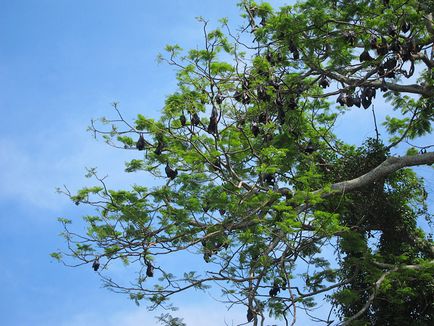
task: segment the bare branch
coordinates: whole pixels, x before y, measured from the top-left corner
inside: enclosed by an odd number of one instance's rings
[[[430,152],[426,153],[412,156],[394,157],[390,157],[387,159],[377,167],[365,174],[359,177],[349,180],[333,184],[331,187],[334,193],[339,192],[347,192],[355,190],[365,186],[385,177],[402,168],[406,167],[433,164],[434,162],[434,152]],[[320,191],[316,191],[317,193]]]

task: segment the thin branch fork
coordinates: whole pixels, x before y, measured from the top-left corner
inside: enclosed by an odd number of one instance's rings
[[[393,269],[382,274],[380,278],[375,282],[372,294],[371,295],[366,303],[356,314],[349,318],[339,325],[346,326],[344,325],[349,325],[355,320],[363,314],[369,307],[375,298],[382,283],[389,274],[398,270],[398,267],[393,268]]]

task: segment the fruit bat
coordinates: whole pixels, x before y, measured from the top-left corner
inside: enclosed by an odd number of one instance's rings
[[[394,26],[393,24],[389,26],[388,29],[388,34],[391,36],[396,36],[397,32],[397,28],[395,24]]]
[[[184,114],[183,113],[180,117],[180,121],[182,126],[184,127],[186,124],[186,118]]]
[[[98,271],[98,270],[100,266],[99,258],[97,256],[93,262],[92,267],[94,271]]]
[[[270,99],[270,95],[268,93],[267,95],[266,89],[264,85],[259,85],[257,88],[257,96],[259,101],[268,101]]]
[[[403,33],[407,33],[411,28],[411,24],[405,21],[404,21],[402,25],[401,26],[401,30]]]
[[[223,102],[224,98],[224,97],[219,91],[215,97],[215,101],[217,104],[221,104]]]
[[[154,152],[157,155],[161,155],[162,151],[164,148],[164,143],[160,140],[159,140],[156,148]]]
[[[359,108],[361,107],[361,100],[359,96],[355,96],[354,98],[353,96],[353,104]]]
[[[243,78],[242,83],[242,87],[244,91],[247,91],[249,87],[249,81],[245,78]]]
[[[203,256],[205,262],[208,263],[210,262],[211,254],[210,252],[205,252]]]
[[[399,41],[400,40],[394,39],[391,44],[389,48],[389,50],[394,51],[392,52],[399,53],[401,50],[401,45]]]
[[[191,124],[194,126],[198,126],[200,123],[200,119],[198,115],[196,114],[198,113],[194,113],[191,118]]]
[[[387,70],[392,70],[396,67],[397,63],[397,59],[394,57],[390,57],[382,64],[383,68]]]
[[[178,173],[177,169],[173,170],[169,165],[167,162],[166,165],[165,170],[166,176],[172,180],[176,178],[178,174]]]
[[[247,313],[246,318],[247,316],[247,321],[250,322],[254,319],[254,313],[249,306]]]
[[[370,45],[371,49],[377,49],[378,47],[377,39],[374,35],[370,40]]]
[[[376,50],[379,55],[384,55],[388,53],[388,45],[386,40],[383,36],[381,44],[377,45],[377,46]]]
[[[354,46],[356,39],[356,35],[354,31],[345,31],[347,32],[343,32],[343,34],[342,34],[345,40],[352,46]]]
[[[148,262],[147,261],[147,266],[146,275],[149,277],[153,277],[154,273],[154,268],[152,264]]]
[[[368,51],[366,49],[360,54],[359,58],[360,62],[368,61],[372,61],[373,59],[370,55]]]
[[[284,124],[285,122],[285,114],[286,116],[284,109],[283,111],[282,107],[278,107],[278,109],[277,118],[280,124]]]
[[[234,93],[234,99],[238,102],[240,102],[244,104],[249,104],[250,102],[250,96],[246,93],[248,92],[242,91],[244,92],[238,92],[238,91]]]
[[[266,112],[261,112],[258,117],[258,122],[261,123],[266,124],[268,121],[268,116]]]
[[[319,86],[325,89],[326,88],[330,86],[330,82],[328,80],[325,76],[321,76],[320,80],[319,81]]]
[[[289,51],[292,53],[298,51],[297,47],[293,41],[291,40],[290,39],[288,46]]]
[[[279,92],[278,94],[277,92],[276,97],[274,101],[274,104],[278,107],[283,107],[284,103],[282,96]]]
[[[140,151],[145,149],[145,138],[144,140],[143,134],[140,134],[139,138],[136,144],[136,148]]]
[[[208,133],[212,134],[216,134],[217,132],[217,117],[213,116],[211,116],[209,124],[207,130]]]
[[[311,154],[316,151],[316,149],[312,141],[310,139],[307,145],[304,150],[306,154]]]
[[[296,97],[290,97],[288,104],[289,108],[292,109],[296,109],[297,107],[297,101],[298,101]]]
[[[260,131],[260,130],[256,122],[253,122],[251,128],[252,134],[253,132],[254,137],[257,137]]]
[[[336,101],[338,103],[342,106],[346,105],[347,103],[348,96],[345,92],[341,92],[338,97]]]
[[[280,287],[279,287],[277,282],[275,282],[272,289],[270,289],[269,293],[270,297],[275,297],[280,291]]]
[[[276,180],[274,175],[270,173],[266,173],[268,174],[263,175],[263,181],[268,185],[274,186],[273,185],[275,184]]]

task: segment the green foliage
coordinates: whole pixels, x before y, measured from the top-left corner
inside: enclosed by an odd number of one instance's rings
[[[228,302],[245,305],[248,317],[256,326],[265,315],[288,321],[293,313],[315,307],[317,295],[327,292],[338,316],[319,316],[328,323],[325,318],[351,321],[351,325],[406,325],[410,316],[415,325],[429,324],[433,320],[432,240],[417,228],[417,219],[423,217],[430,222],[423,180],[404,164],[396,171],[381,173],[397,152],[407,151],[408,158],[428,157],[425,153],[432,145],[410,145],[409,141],[422,141],[432,132],[434,85],[430,58],[434,36],[429,23],[429,5],[412,0],[321,1],[307,0],[295,5],[274,9],[267,3],[241,2],[245,24],[239,37],[234,34],[226,19],[221,21],[223,28],[211,29],[203,18],[198,19],[203,25],[205,46],[185,51],[177,45],[167,46],[159,60],[177,68],[178,89],[167,96],[159,120],[151,119],[139,114],[133,122],[125,121],[114,104],[119,119],[101,121],[108,131],[92,125],[91,130],[116,148],[143,151],[125,165],[125,172],[150,174],[159,180],[152,186],[133,185],[130,190],[110,190],[94,169],[89,169],[88,176],[97,179],[98,186],[83,188],[73,195],[66,187],[64,192],[76,204],[86,204],[95,208],[96,214],[83,217],[87,227],[85,235],[71,231],[71,220],[61,219],[70,252],[51,254],[58,261],[70,256],[84,264],[99,261],[105,265],[100,274],[109,273],[112,264],[119,261],[137,274],[136,284],[116,283],[108,276],[104,278],[106,286],[129,296],[136,303],[147,300],[151,307],[168,306],[171,295],[191,289],[203,290],[218,282]],[[366,138],[361,146],[356,147],[333,133],[341,118],[354,110],[373,118],[375,138]],[[188,253],[199,259],[196,264],[170,271],[164,258]],[[164,314],[159,320],[167,325],[185,325],[180,319]],[[376,109],[380,93],[387,102],[387,118]],[[367,174],[373,177],[363,186],[358,178]],[[351,131],[358,132],[357,121]]]

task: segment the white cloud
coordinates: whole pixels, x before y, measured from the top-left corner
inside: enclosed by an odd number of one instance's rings
[[[56,193],[56,188],[66,184],[73,192],[85,185],[96,185],[96,180],[87,180],[84,176],[86,167],[97,167],[102,176],[108,175],[107,182],[110,188],[124,188],[134,183],[142,183],[150,180],[150,177],[143,174],[128,174],[124,172],[124,162],[133,157],[141,157],[135,152],[128,153],[109,147],[101,141],[97,142],[85,131],[82,122],[77,122],[76,126],[65,126],[61,134],[56,130],[46,130],[31,137],[10,139],[6,138],[0,139],[0,200],[15,201],[27,207],[34,207],[52,210],[58,210],[70,203],[67,198]],[[31,142],[30,146],[25,142]]]

